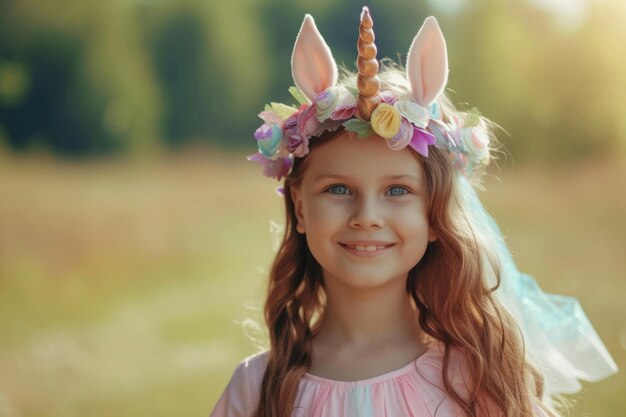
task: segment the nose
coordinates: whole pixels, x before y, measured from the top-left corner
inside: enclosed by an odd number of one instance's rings
[[[384,224],[384,220],[383,211],[375,197],[363,195],[358,198],[355,201],[352,214],[349,220],[349,226],[353,228],[369,229],[374,228],[381,228]]]

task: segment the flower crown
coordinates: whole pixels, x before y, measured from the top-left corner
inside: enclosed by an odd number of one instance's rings
[[[292,72],[295,85],[288,90],[298,103],[299,107],[272,102],[258,115],[264,122],[254,133],[259,151],[246,159],[263,165],[263,174],[278,180],[289,174],[294,157],[303,157],[309,153],[309,140],[327,131],[332,131],[341,127],[363,138],[375,133],[383,138],[391,149],[399,150],[409,146],[424,157],[428,157],[428,146],[433,145],[447,150],[454,166],[468,177],[489,163],[489,136],[485,121],[475,107],[466,113],[454,112],[445,121],[440,98],[447,82],[448,70],[446,43],[437,21],[433,16],[427,17],[414,39],[408,52],[406,74],[410,87],[410,94],[402,97],[390,90],[380,91],[381,84],[378,74],[379,65],[376,59],[377,48],[374,42],[373,22],[367,7],[363,7],[360,19],[357,66],[358,74],[355,88],[337,85],[337,66],[329,48],[316,27],[312,16],[306,15],[296,40],[292,57]]]

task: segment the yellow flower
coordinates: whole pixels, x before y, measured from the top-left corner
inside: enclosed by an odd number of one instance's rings
[[[386,139],[390,139],[397,135],[400,128],[401,121],[401,117],[391,104],[384,103],[380,103],[372,113],[371,118],[371,125],[373,130],[380,136]]]

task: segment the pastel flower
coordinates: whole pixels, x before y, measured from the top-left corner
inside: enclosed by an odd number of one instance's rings
[[[427,109],[411,101],[407,100],[400,100],[394,103],[394,107],[399,114],[404,117],[412,123],[417,127],[423,128],[427,127],[430,118],[429,113]]]
[[[452,166],[460,172],[465,173],[468,168],[468,162],[466,157],[465,154],[458,152],[452,152],[450,153],[450,157],[452,160]]]
[[[296,114],[288,118],[283,125],[283,138],[288,152],[294,154],[294,156],[302,157],[308,153],[308,138],[298,130],[298,115]]]
[[[271,126],[267,124],[263,124],[259,128],[258,127],[254,133],[254,138],[257,140],[265,139],[271,136]]]
[[[342,120],[349,119],[354,114],[354,110],[356,107],[356,100],[347,88],[343,87],[329,87],[317,96],[316,100],[317,106],[316,116],[318,121],[322,122],[330,118],[334,120]]]
[[[272,158],[275,154],[281,142],[282,136],[282,131],[279,125],[273,124],[272,125],[264,124],[256,130],[254,136],[257,141],[258,148],[261,153],[268,158]]]
[[[380,93],[380,98],[381,102],[389,104],[394,104],[398,99],[397,95],[393,92],[388,90],[385,90]]]
[[[330,87],[318,94],[315,100],[317,108],[316,111],[316,116],[318,121],[322,122],[329,118],[336,108],[339,102],[340,94],[340,87]]]
[[[440,106],[438,101],[435,101],[429,105],[428,110],[431,119],[441,119],[442,114],[441,111]]]
[[[281,157],[274,161],[273,160],[266,164],[264,168],[264,175],[269,177],[273,177],[280,181],[282,177],[285,177],[289,172],[291,168],[292,164],[292,159],[285,157]]]
[[[263,174],[268,177],[273,177],[280,181],[284,177],[288,174],[291,168],[292,164],[292,160],[287,157],[280,157],[275,160],[269,159],[264,156],[260,153],[256,153],[247,157],[248,160],[254,162],[261,164],[263,167]]]
[[[402,149],[408,145],[411,141],[414,133],[414,126],[409,122],[406,119],[402,118],[399,131],[394,137],[386,140],[388,147],[393,150],[398,150]]]
[[[283,136],[286,143],[287,150],[295,156],[302,157],[309,153],[308,145],[309,139],[317,129],[320,123],[315,117],[316,109],[316,105],[303,104],[298,112],[288,118],[283,125]]]
[[[489,142],[489,138],[485,130],[480,125],[474,127],[462,129],[461,138],[464,148],[468,154],[478,161],[484,161],[489,159],[489,150],[488,146]]]
[[[452,132],[451,134],[450,128],[447,124],[439,120],[431,118],[428,125],[428,129],[436,138],[436,145],[448,148],[456,148],[457,146],[452,137]]]
[[[409,146],[416,151],[425,157],[428,157],[428,145],[433,145],[435,142],[435,136],[431,133],[424,130],[420,128],[414,127],[413,135]]]
[[[297,114],[298,118],[297,119],[298,128],[307,138],[311,136],[316,130],[319,125],[319,121],[314,117],[316,113],[316,106],[312,105],[302,104]]]
[[[330,117],[333,120],[346,120],[352,118],[356,109],[356,102],[338,106],[335,110]]]
[[[261,112],[258,116],[267,124],[282,124],[284,120],[280,118],[274,111],[270,110],[266,110]]]
[[[380,103],[372,113],[371,118],[371,125],[373,130],[380,136],[386,139],[391,139],[397,134],[400,128],[401,121],[401,117],[391,104],[384,103]]]
[[[454,143],[457,147],[464,148],[462,136],[463,134],[463,121],[457,116],[455,115],[451,117],[451,132],[450,138]]]
[[[271,138],[276,136],[280,136],[281,130],[279,125],[275,124],[268,124],[266,123],[262,125],[255,131],[254,136],[256,140],[263,140]]]

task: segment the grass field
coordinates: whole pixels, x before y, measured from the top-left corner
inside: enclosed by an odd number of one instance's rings
[[[258,318],[265,287],[265,274],[274,250],[269,221],[282,222],[281,202],[273,190],[277,184],[260,176],[258,166],[244,162],[244,155],[191,150],[182,154],[140,163],[120,160],[81,162],[61,161],[41,156],[20,157],[0,155],[0,417],[207,416],[238,361],[257,349],[242,332],[240,323],[248,317]],[[626,166],[616,161],[595,161],[549,169],[510,164],[488,180],[482,198],[505,232],[520,269],[534,276],[545,291],[577,297],[621,369],[626,365],[626,199]],[[587,385],[573,399],[578,403],[571,416],[626,416],[626,377],[623,372],[603,381]]]

